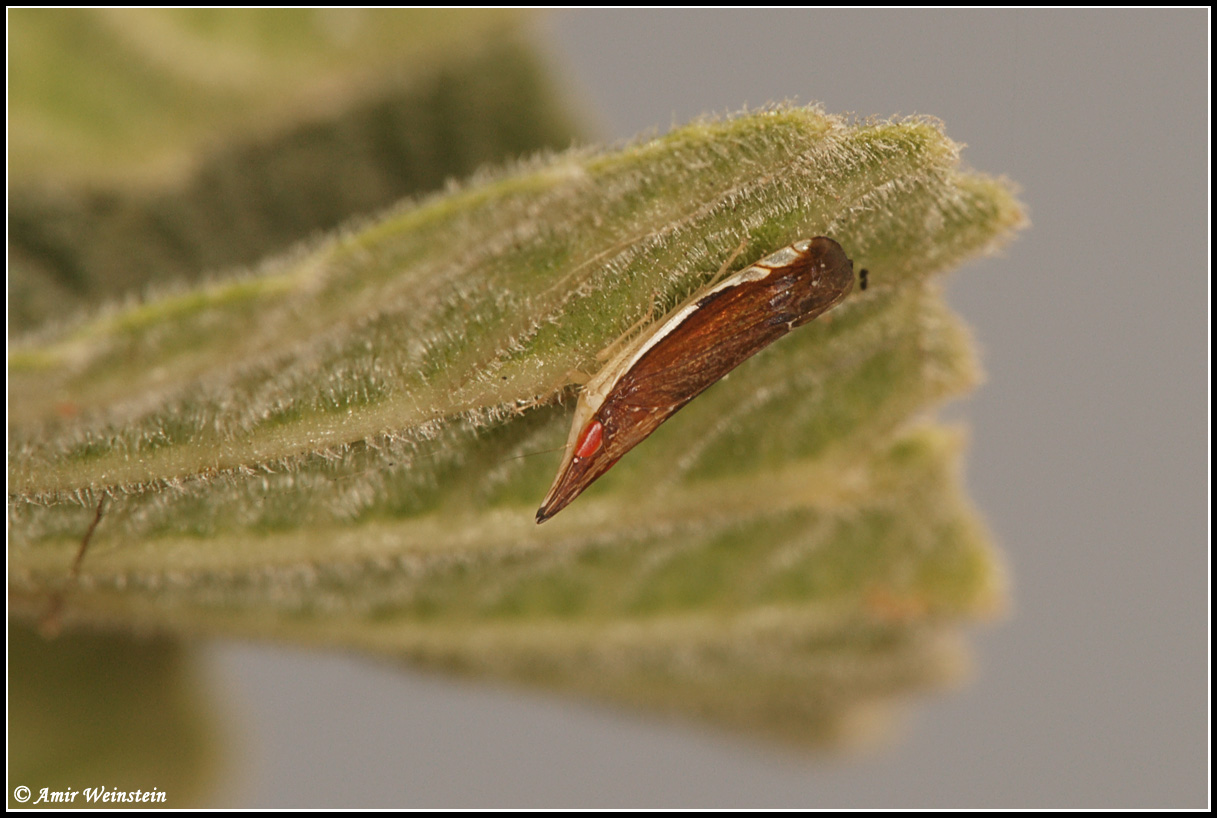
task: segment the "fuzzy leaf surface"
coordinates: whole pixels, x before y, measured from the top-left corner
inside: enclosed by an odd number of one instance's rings
[[[135,306],[111,309],[56,336],[21,345],[10,353],[10,599],[14,609],[36,618],[48,593],[65,586],[73,553],[103,493],[111,499],[63,613],[66,620],[161,627],[183,633],[261,635],[299,642],[363,648],[438,665],[640,703],[804,743],[838,739],[857,714],[898,691],[942,684],[963,666],[952,627],[1000,608],[1003,587],[994,554],[957,481],[958,435],[909,420],[975,384],[977,369],[966,330],[944,305],[932,276],[1004,243],[1024,220],[1007,182],[959,169],[958,147],[928,120],[853,123],[809,109],[782,108],[691,126],[617,150],[581,150],[539,159],[385,214],[239,277]],[[870,275],[871,287],[748,361],[666,424],[553,521],[538,529],[531,519],[559,457],[567,431],[570,370],[595,371],[595,354],[650,312],[659,315],[704,284],[743,240],[735,270],[796,239],[833,236]]]

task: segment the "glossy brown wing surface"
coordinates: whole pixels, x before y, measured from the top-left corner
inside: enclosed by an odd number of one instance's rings
[[[587,455],[568,459],[537,514],[538,523],[552,517],[678,410],[749,357],[795,328],[815,318],[844,298],[853,285],[852,264],[838,244],[828,238],[816,238],[789,263],[753,280],[747,277],[706,294],[680,322],[660,338],[615,382],[587,426],[599,425],[600,443]]]
[[[738,365],[796,327],[808,322],[842,300],[853,286],[852,264],[836,242],[816,239],[832,245],[817,253],[815,245],[789,265],[772,270],[765,278],[711,292],[698,303],[698,307],[648,351],[616,383],[597,413],[605,428],[605,459],[614,461],[656,429],[665,420]]]

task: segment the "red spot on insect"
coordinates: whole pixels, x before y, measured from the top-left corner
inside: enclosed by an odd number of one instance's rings
[[[581,458],[589,457],[599,450],[603,439],[603,425],[597,420],[593,420],[585,427],[578,440],[576,446],[575,456]]]

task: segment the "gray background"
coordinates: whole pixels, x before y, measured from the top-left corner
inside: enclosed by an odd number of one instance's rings
[[[217,646],[218,679],[236,701],[232,729],[250,742],[225,804],[271,806],[804,806],[1081,807],[1202,806],[1207,803],[1208,538],[1207,11],[1122,12],[567,12],[541,24],[561,73],[610,139],[772,100],[820,101],[829,112],[931,114],[941,118],[973,167],[1017,179],[1034,223],[1002,257],[971,264],[950,280],[949,299],[975,328],[990,380],[970,401],[947,412],[972,426],[969,487],[1003,547],[1015,585],[1010,618],[974,633],[978,676],[966,690],[923,701],[900,741],[871,757],[811,764],[716,734],[580,702],[410,672],[364,659],[250,646]]]

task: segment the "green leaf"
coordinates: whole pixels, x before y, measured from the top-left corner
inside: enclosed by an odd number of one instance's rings
[[[886,696],[951,679],[961,665],[953,628],[1001,608],[1002,584],[994,555],[955,478],[958,436],[909,420],[970,387],[978,376],[966,331],[944,305],[931,276],[1005,242],[1024,219],[1007,183],[959,169],[957,146],[930,120],[850,123],[812,109],[778,108],[722,121],[702,122],[617,151],[576,151],[531,162],[388,214],[244,276],[99,316],[10,352],[10,605],[30,618],[45,614],[49,595],[66,589],[65,622],[165,628],[183,633],[261,635],[304,643],[357,647],[449,667],[682,712],[802,743],[838,741]],[[747,362],[667,423],[554,520],[538,529],[532,516],[556,465],[566,436],[565,373],[595,368],[595,353],[649,313],[660,314],[703,284],[744,239],[736,269],[800,237],[833,236],[870,275],[871,287]],[[102,495],[111,498],[76,580],[68,569]]]
[[[355,98],[374,96],[381,87],[394,85],[394,74],[419,75],[433,66],[475,57],[491,40],[510,39],[522,16],[518,12],[470,10],[257,9],[26,9],[11,12],[10,159],[14,180],[112,183],[165,180],[190,168],[218,136],[272,132],[286,123],[326,116]]]
[[[513,13],[440,10],[68,10],[26,9],[12,13],[11,163],[14,176],[9,195],[10,322],[20,330],[65,317],[99,298],[137,291],[155,282],[194,280],[220,269],[251,264],[348,219],[442,187],[447,180],[536,151],[569,146],[578,130]]]

